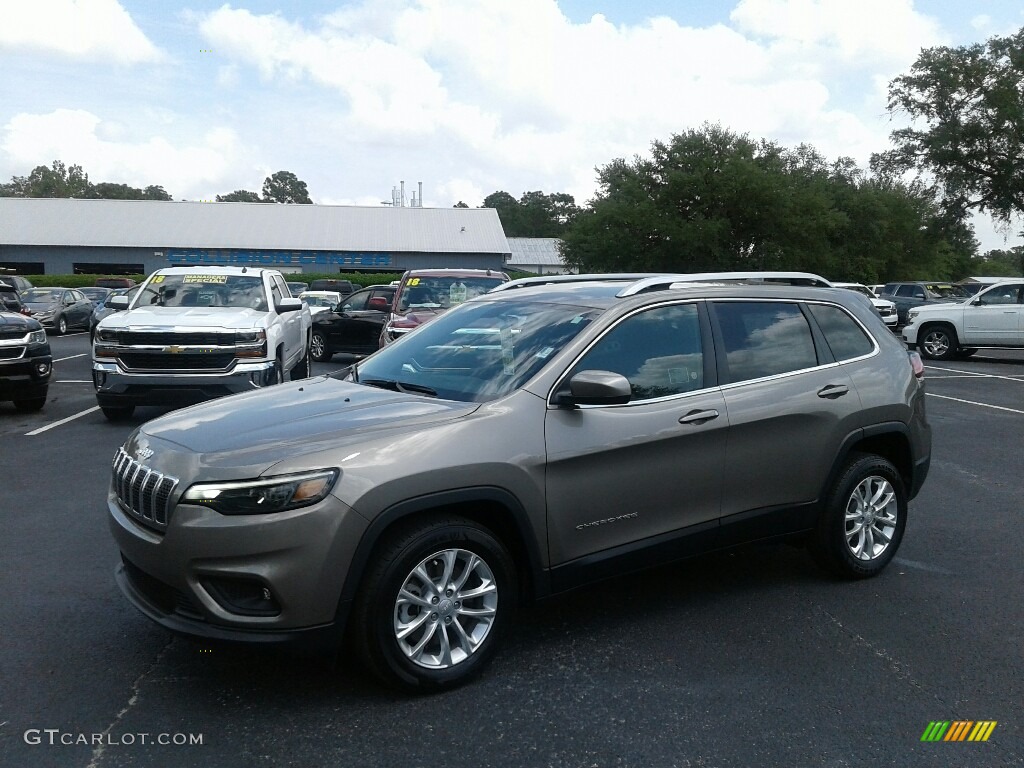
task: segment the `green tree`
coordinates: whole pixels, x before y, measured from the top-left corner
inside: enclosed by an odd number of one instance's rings
[[[452,207],[457,208],[469,208],[469,205],[464,202],[460,200]]]
[[[873,157],[872,166],[933,176],[944,204],[953,214],[961,217],[965,209],[976,208],[1007,224],[1024,210],[1024,29],[1011,36],[990,38],[986,43],[953,48],[937,47],[923,50],[908,74],[896,78],[889,84],[889,113],[904,113],[916,124],[892,132],[893,150]]]
[[[50,167],[42,165],[35,167],[28,176],[23,177],[13,176],[10,184],[0,185],[0,196],[17,197],[43,197],[54,198],[87,197],[90,186],[88,176],[80,165],[65,166],[63,162],[55,159]]]
[[[170,195],[161,185],[149,185],[142,191],[142,199],[153,200],[170,201],[174,199]]]
[[[224,195],[216,195],[216,202],[263,202],[258,193],[246,190],[236,190],[232,192]]]
[[[578,209],[572,196],[564,193],[545,194],[541,191],[525,192],[518,201],[510,194],[504,191],[496,191],[485,198],[481,207],[496,209],[506,235],[513,237],[558,237],[564,232],[577,214]]]
[[[268,202],[290,204],[312,204],[308,191],[306,183],[298,178],[294,173],[287,171],[278,171],[265,179],[262,190],[263,201]]]

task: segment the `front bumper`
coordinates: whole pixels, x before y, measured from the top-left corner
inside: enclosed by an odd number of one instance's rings
[[[52,373],[52,358],[48,347],[37,352],[29,348],[21,358],[12,360],[0,360],[0,399],[27,399],[45,396]]]
[[[904,342],[911,348],[915,348],[918,342],[917,341],[919,326],[915,321],[913,321],[909,324],[904,326],[901,332]]]
[[[173,372],[127,372],[118,363],[93,360],[92,374],[98,402],[102,406],[147,405],[186,405],[228,395],[252,391],[273,383],[275,363],[271,361],[255,363],[237,363],[229,373]]]
[[[349,606],[340,600],[352,555],[368,523],[332,496],[311,507],[270,515],[227,516],[197,505],[181,504],[173,508],[164,531],[145,526],[124,510],[112,489],[108,494],[108,523],[123,557],[115,575],[121,589],[130,602],[150,619],[174,632],[195,637],[274,644],[307,644],[340,638]],[[266,604],[256,605],[252,596]]]

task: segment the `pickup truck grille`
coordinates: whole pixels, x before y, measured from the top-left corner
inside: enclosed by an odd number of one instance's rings
[[[177,478],[157,472],[133,459],[121,448],[115,456],[112,467],[114,488],[118,499],[124,509],[144,524],[161,529],[166,528],[170,507],[170,497],[178,482]]]
[[[172,353],[120,352],[118,357],[127,370],[158,370],[162,371],[187,370],[223,371],[228,369],[235,360],[234,352],[198,353]]]
[[[235,334],[230,332],[156,332],[142,331],[118,331],[116,340],[119,345],[126,346],[169,346],[173,345],[184,346],[226,346],[233,347],[235,343]]]
[[[20,359],[24,354],[27,348],[23,346],[18,346],[16,347],[0,347],[0,360],[9,360]]]
[[[23,328],[19,329],[4,329],[0,328],[0,339],[22,339],[30,332]],[[0,304],[0,309],[2,309],[2,304]]]

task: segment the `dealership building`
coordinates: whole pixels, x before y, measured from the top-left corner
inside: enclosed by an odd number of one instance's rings
[[[257,203],[65,199],[61,198],[0,198],[0,270],[20,274],[146,274],[167,266],[245,265],[275,268],[288,273],[389,272],[420,268],[459,268],[508,269],[512,252],[495,209],[485,208],[370,207]]]

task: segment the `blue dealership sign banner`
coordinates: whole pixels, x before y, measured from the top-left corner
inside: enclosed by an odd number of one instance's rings
[[[189,250],[167,250],[167,260],[173,266],[234,265],[275,267],[280,266],[312,266],[389,267],[393,265],[392,254],[375,252],[318,252],[271,250],[227,250],[189,249]]]

